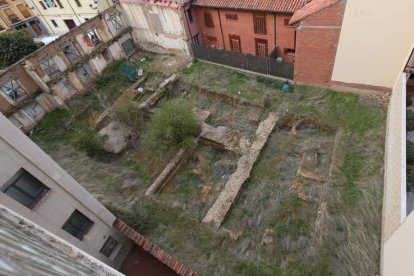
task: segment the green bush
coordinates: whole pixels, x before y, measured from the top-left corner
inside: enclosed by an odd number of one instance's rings
[[[19,31],[15,31],[5,32],[0,34],[0,69],[11,65],[27,55],[37,50],[41,45],[36,44],[31,37],[29,37],[25,31],[21,30]]]
[[[82,127],[78,129],[77,129],[73,136],[73,142],[75,146],[79,149],[84,151],[90,156],[96,155],[98,153],[103,150],[103,148],[105,141],[105,137],[102,136],[97,133],[96,130],[92,129],[88,127]]]
[[[408,107],[412,105],[413,103],[412,97],[408,94],[406,94],[406,107]]]
[[[406,127],[407,131],[414,131],[414,111],[407,109],[406,112]]]
[[[119,122],[131,127],[135,130],[139,130],[142,129],[144,122],[144,112],[140,109],[138,104],[133,101],[129,101],[122,102],[124,103],[118,105],[113,109],[112,114],[113,119]]]
[[[161,105],[160,110],[152,116],[143,136],[143,145],[151,150],[158,151],[164,151],[175,145],[187,147],[191,145],[194,137],[198,135],[200,131],[200,126],[189,104],[182,99],[173,99]]]
[[[414,143],[410,141],[407,140],[406,145],[406,160],[407,164],[409,164],[413,165],[414,163]]]
[[[275,89],[279,89],[281,82],[267,77],[261,76],[257,76],[256,79],[257,82],[265,85],[266,87]]]
[[[147,234],[151,230],[155,229],[158,225],[158,222],[150,217],[146,211],[138,206],[138,204],[133,204],[131,211],[125,211],[115,207],[111,205],[104,206],[120,220],[124,222],[129,226],[141,234]]]

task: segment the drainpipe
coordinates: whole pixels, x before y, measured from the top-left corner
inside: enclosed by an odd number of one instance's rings
[[[222,25],[220,13],[219,9],[217,8],[218,15],[219,19],[220,28],[222,37],[223,45],[224,50],[226,50],[225,42],[224,37]]]
[[[46,19],[42,13],[37,7],[34,3],[33,0],[31,0],[33,6],[37,11],[39,14],[43,19],[47,26],[48,26],[49,30],[51,30],[54,35],[55,35],[54,29],[52,28],[51,27]]]
[[[67,3],[68,3],[70,7],[73,12],[73,13],[78,20],[80,25],[81,23],[82,25],[82,23],[79,18],[75,11],[70,3],[70,1],[67,1]]]
[[[276,36],[277,34],[276,27],[277,29],[276,19],[277,17],[275,12],[274,15],[274,47],[276,50],[276,58],[278,54],[277,51],[277,40]]]

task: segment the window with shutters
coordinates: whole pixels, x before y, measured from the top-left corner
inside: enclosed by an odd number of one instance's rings
[[[212,16],[210,12],[204,12],[204,16],[205,22],[206,27],[210,28],[214,28],[214,22]]]
[[[21,169],[7,182],[5,186],[4,193],[23,205],[31,209],[35,206],[38,201],[49,191],[49,188],[29,173],[23,169]]]
[[[241,53],[242,52],[241,45],[240,36],[236,35],[229,35],[230,45],[231,51],[237,52]]]
[[[64,54],[71,64],[75,64],[81,60],[81,57],[78,51],[72,42],[68,41],[60,45],[60,49],[62,50]]]
[[[19,101],[21,99],[25,98],[27,95],[26,91],[23,88],[16,77],[8,77],[10,78],[4,80],[0,82],[0,88],[3,93],[8,96],[11,100],[15,101]]]
[[[62,229],[79,239],[82,240],[85,234],[89,231],[93,224],[93,222],[83,214],[77,210],[76,209],[62,227]]]
[[[255,34],[267,35],[266,24],[266,15],[261,13],[255,13],[253,17],[254,19],[254,30]]]
[[[20,12],[23,16],[24,18],[28,18],[32,16],[31,15],[27,8],[26,8],[25,4],[20,4],[16,5],[16,6]]]
[[[58,74],[60,71],[53,59],[53,57],[48,54],[45,54],[43,58],[38,60],[38,63],[41,69],[50,77],[52,77]]]
[[[267,40],[261,39],[255,39],[256,49],[256,56],[261,57],[267,57],[268,55],[268,44]]]
[[[18,17],[10,8],[7,8],[3,10],[8,17],[9,19],[12,23],[16,23],[21,21]]]

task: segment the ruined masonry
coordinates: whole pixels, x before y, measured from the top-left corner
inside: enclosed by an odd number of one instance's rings
[[[268,118],[261,122],[256,132],[255,139],[250,149],[247,150],[241,157],[238,162],[236,171],[231,176],[213,206],[209,210],[201,222],[205,223],[211,223],[218,228],[221,224],[230,208],[237,196],[243,184],[249,177],[254,164],[256,161],[262,149],[266,143],[279,117],[276,113],[270,112]]]

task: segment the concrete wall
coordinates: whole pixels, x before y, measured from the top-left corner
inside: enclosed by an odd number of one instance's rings
[[[50,189],[45,197],[32,209],[26,207],[4,193],[0,193],[0,201],[7,207],[37,224],[98,259],[116,268],[119,267],[131,246],[131,242],[114,229],[112,225],[116,218],[65,171],[23,133],[13,126],[9,120],[0,114],[0,158],[0,187],[4,188],[3,185],[18,171],[23,168]],[[95,223],[82,240],[78,239],[65,231],[61,228],[76,208]],[[113,261],[99,252],[109,235],[115,239],[124,246]]]
[[[333,5],[311,15],[306,17],[297,24],[296,45],[296,56],[294,80],[301,83],[324,85],[329,85],[330,83],[335,62],[338,42],[341,30],[342,20],[345,7],[345,1],[341,1]]]
[[[397,2],[391,2],[387,0],[347,0],[345,12],[333,74],[332,80],[347,84],[361,84],[379,87],[393,88],[395,81],[400,75],[414,45],[414,29],[409,26],[414,25],[414,18],[411,13],[414,9],[414,2],[410,0],[401,0]]]
[[[69,27],[66,25],[64,20],[72,20],[78,26],[94,17],[98,14],[98,7],[93,0],[79,0],[81,7],[78,6],[74,0],[60,0],[62,7],[59,7],[56,1],[56,6],[47,7],[46,4],[46,10],[40,2],[44,0],[27,0],[27,4],[32,10],[44,23],[48,28],[52,34],[61,35],[69,31]],[[52,23],[52,19],[56,22],[57,26]]]
[[[140,1],[130,1],[124,0],[119,2],[124,17],[128,23],[133,29],[132,35],[136,43],[143,49],[150,51],[163,53],[168,52],[172,52],[189,55],[190,54],[188,44],[189,40],[184,23],[185,21],[184,8],[176,4],[172,5],[165,5],[161,2],[148,4]]]
[[[256,44],[255,39],[262,39],[267,41],[268,47],[268,56],[276,46],[278,49],[278,55],[282,57],[285,61],[293,62],[295,56],[291,54],[285,56],[284,49],[286,48],[295,49],[295,28],[285,24],[285,20],[289,20],[292,14],[284,14],[266,13],[266,35],[255,34],[254,27],[253,11],[247,11],[223,9],[215,9],[199,7],[192,7],[193,14],[199,26],[201,39],[200,43],[207,46],[223,48],[227,50],[231,50],[229,35],[236,35],[240,36],[242,53],[256,55]],[[214,23],[214,28],[207,27],[204,18],[204,12],[210,12]],[[236,14],[239,20],[232,20],[226,19],[226,14]],[[209,36],[216,38],[216,42],[209,40]]]
[[[127,57],[121,45],[125,40],[133,38],[129,33],[131,29],[126,28],[126,23],[116,6],[104,11],[101,16],[97,16],[54,41],[29,55],[15,64],[5,69],[0,72],[0,83],[13,78],[22,88],[25,92],[23,96],[15,100],[0,90],[0,110],[8,115],[11,121],[18,127],[25,131],[29,130],[47,113],[57,107],[62,106],[64,102],[78,92],[82,92],[88,89],[112,61]],[[70,43],[80,57],[76,60],[69,59],[62,49],[62,45]],[[100,43],[96,45],[88,43],[84,33],[92,27],[95,31],[96,36],[100,39]],[[109,16],[118,13],[121,26],[116,29]],[[48,63],[58,69],[48,73],[46,67],[40,63],[45,59],[49,59]],[[87,70],[87,77],[83,76],[82,69]],[[34,101],[39,105],[33,106]]]

